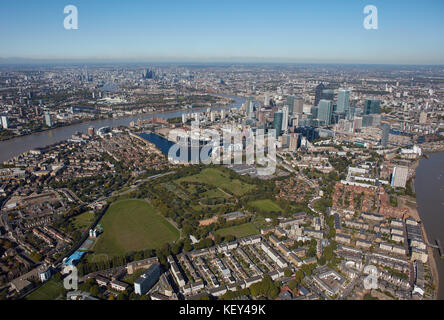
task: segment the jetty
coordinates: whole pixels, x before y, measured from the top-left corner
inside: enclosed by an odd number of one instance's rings
[[[436,244],[441,258],[443,259],[444,257],[444,249],[441,244],[439,239],[436,239]]]

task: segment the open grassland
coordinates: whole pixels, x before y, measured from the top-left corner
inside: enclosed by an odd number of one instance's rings
[[[179,231],[163,217],[159,215],[153,207],[145,201],[141,200],[124,200],[111,205],[99,223],[103,228],[103,234],[100,235],[93,249],[94,253],[98,256],[103,256],[122,255],[131,251],[138,251],[146,249],[154,249],[159,248],[165,243],[176,241],[179,237]]]
[[[26,297],[26,300],[54,300],[60,296],[63,292],[64,288],[62,283],[52,279],[42,285],[41,287],[34,291]]]
[[[241,238],[257,234],[259,234],[259,231],[251,223],[247,223],[245,224],[239,225],[221,229],[215,231],[215,233],[223,237],[228,235],[232,235],[236,237],[237,238]]]
[[[281,208],[273,201],[269,199],[264,199],[266,200],[257,200],[250,203],[250,205],[260,210],[267,212],[283,212],[282,208]]]
[[[76,229],[84,229],[90,226],[94,220],[94,214],[92,211],[88,211],[77,216],[72,219],[72,223],[73,223]]]
[[[180,185],[181,182],[195,182],[209,185],[218,188],[222,189],[237,196],[241,196],[255,188],[254,186],[243,182],[237,179],[230,180],[227,174],[218,169],[212,168],[208,168],[203,170],[198,174],[191,176],[182,178],[175,181],[176,184]]]

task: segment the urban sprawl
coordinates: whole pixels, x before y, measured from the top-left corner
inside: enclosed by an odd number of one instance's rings
[[[435,239],[428,238],[417,209],[415,186],[416,169],[421,159],[433,152],[444,151],[444,68],[433,67],[235,64],[231,65],[91,65],[85,66],[4,66],[0,68],[0,151],[13,154],[0,164],[0,299],[61,300],[256,300],[261,299],[284,300],[384,300],[437,299],[438,275],[433,252],[444,255],[442,244]],[[259,129],[276,130],[266,140],[276,146],[275,172],[266,176],[257,174],[261,164],[194,164],[168,161],[169,132],[178,129],[191,133],[193,123],[199,123],[199,130],[212,129],[220,134],[238,132],[245,138],[241,143],[230,141],[212,147],[224,154],[234,150],[247,157],[246,139]],[[31,136],[42,139],[51,132],[56,136],[80,126],[69,138],[46,142],[17,154],[9,142],[19,145]],[[64,279],[70,276],[67,266],[77,269],[76,287],[66,288]],[[377,278],[376,287],[365,286],[367,277]],[[198,135],[200,148],[208,141]]]

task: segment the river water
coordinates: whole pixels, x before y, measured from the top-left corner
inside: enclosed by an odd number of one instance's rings
[[[417,199],[419,214],[424,225],[427,234],[428,240],[431,244],[435,244],[436,239],[439,239],[442,245],[444,242],[444,152],[439,153],[429,154],[430,158],[421,160],[416,172],[415,187],[417,195]],[[444,300],[444,259],[441,259],[438,253],[438,250],[434,249],[434,256],[437,263],[438,273],[440,284],[438,294],[438,299]]]
[[[104,120],[90,121],[50,130],[25,136],[18,137],[7,141],[0,142],[0,163],[1,163],[21,154],[34,148],[43,147],[63,141],[71,138],[71,136],[77,132],[87,133],[88,128],[91,126],[96,129],[103,127],[107,127],[128,126],[133,121],[150,119],[154,117],[166,119],[181,117],[183,113],[198,113],[205,112],[207,109],[200,109],[196,110],[192,109],[182,110],[162,113],[146,114]],[[238,108],[245,102],[244,98],[233,96],[227,96],[235,100],[234,104],[224,107],[212,108],[212,110],[216,110]]]

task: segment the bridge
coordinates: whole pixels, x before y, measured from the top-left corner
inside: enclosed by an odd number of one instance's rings
[[[441,259],[442,258],[444,258],[444,251],[439,239],[436,239],[436,242]]]
[[[435,240],[436,244],[433,244],[429,243],[428,246],[435,249],[438,249],[438,251],[440,255],[441,258],[444,258],[444,249],[441,244],[439,239],[437,239]]]

